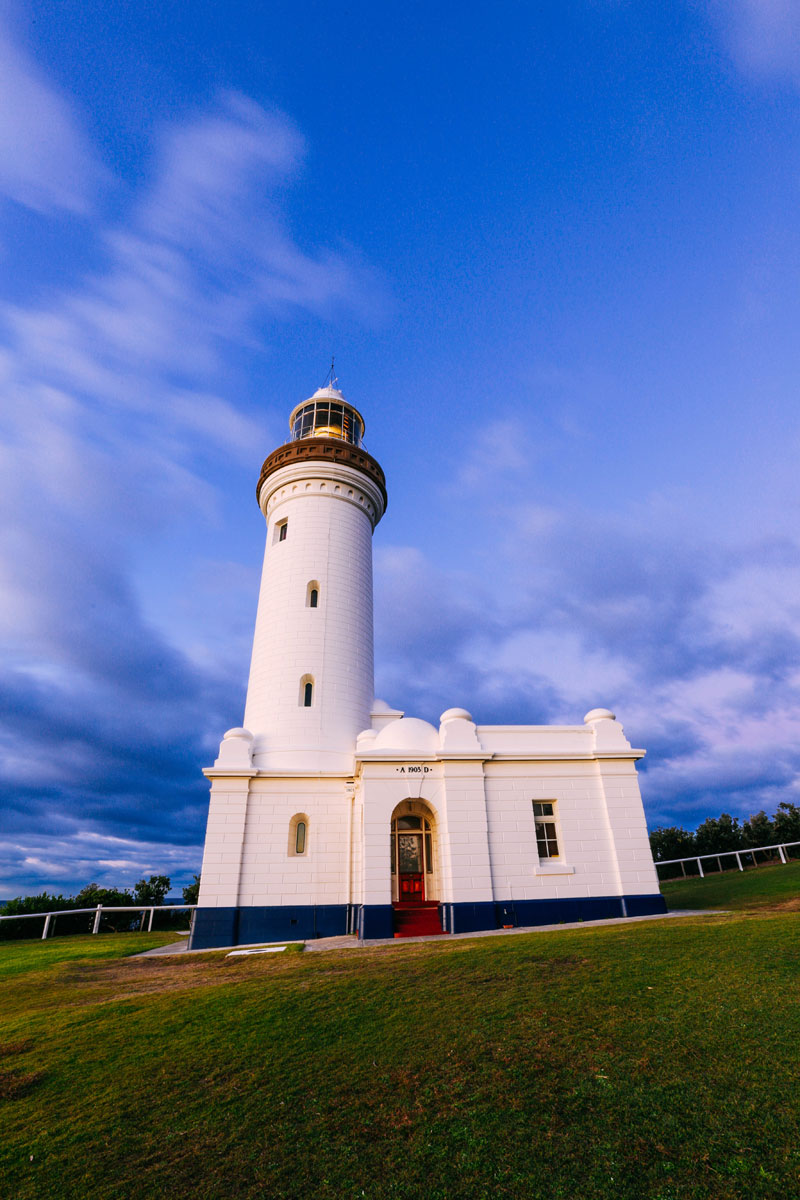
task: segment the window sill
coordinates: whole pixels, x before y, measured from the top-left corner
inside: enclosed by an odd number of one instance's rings
[[[575,873],[575,868],[563,862],[555,861],[554,862],[540,861],[536,869],[536,874],[541,875],[566,875]]]

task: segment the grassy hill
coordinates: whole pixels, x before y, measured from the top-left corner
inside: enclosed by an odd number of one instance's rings
[[[710,873],[704,878],[694,877],[662,883],[660,888],[670,910],[719,908],[742,910],[800,911],[800,862],[795,861],[782,865],[772,865],[748,869],[743,872],[737,870],[720,873]]]
[[[17,1199],[193,1197],[422,1198],[433,1200],[492,1197],[639,1200],[775,1197],[800,1194],[798,924],[792,912],[762,911],[496,938],[235,959],[212,955],[137,960],[128,954],[164,942],[164,935],[113,935],[5,945],[0,955],[0,1093],[5,1097],[0,1156],[2,1195]]]

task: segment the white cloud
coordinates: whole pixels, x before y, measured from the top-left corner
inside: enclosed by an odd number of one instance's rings
[[[45,213],[60,209],[83,215],[92,209],[96,193],[105,173],[98,163],[69,103],[38,70],[21,47],[15,43],[7,31],[0,28],[0,192],[27,207]]]
[[[750,499],[750,522],[720,539],[718,520],[697,495],[647,497],[624,511],[541,503],[546,489],[529,484],[521,500],[514,459],[489,454],[477,472],[458,475],[463,511],[469,515],[472,551],[455,572],[411,549],[384,548],[376,559],[379,684],[387,701],[430,720],[452,704],[466,705],[479,722],[579,722],[586,710],[598,704],[616,710],[634,744],[650,749],[642,782],[646,805],[659,824],[685,817],[690,822],[726,808],[742,816],[782,800],[800,776],[800,613],[797,566],[800,550],[797,537],[773,535],[782,506],[763,491]],[[475,522],[472,514],[491,500],[491,522]]]
[[[139,841],[124,839],[126,850],[125,857],[98,857],[105,842],[110,846],[119,839],[98,837],[79,832],[62,837],[37,835],[0,843],[0,898],[5,899],[12,895],[29,893],[34,890],[72,893],[91,881],[109,887],[132,888],[139,878],[158,873],[171,876],[173,894],[189,882],[198,868],[202,853],[202,845],[174,845],[166,841]]]
[[[236,564],[215,574],[224,593],[216,599],[208,580],[197,582],[198,523],[214,519],[226,468],[252,463],[254,448],[269,444],[270,413],[256,421],[234,400],[241,381],[229,365],[268,347],[280,324],[297,312],[322,314],[344,305],[365,310],[378,292],[355,255],[301,247],[288,231],[288,189],[302,161],[303,142],[286,116],[266,112],[245,98],[227,95],[214,109],[163,130],[154,159],[154,174],[119,225],[98,230],[101,267],[38,304],[0,308],[0,502],[15,515],[0,539],[0,641],[8,669],[1,681],[3,779],[11,797],[5,817],[19,844],[0,863],[7,895],[26,856],[38,887],[74,887],[86,882],[125,883],[123,862],[190,874],[200,863],[200,846],[173,846],[170,839],[188,829],[198,836],[207,793],[199,768],[242,700],[230,684],[241,603],[252,621],[253,592],[236,584]],[[119,851],[104,848],[67,832],[77,824],[105,833],[132,832],[151,841]],[[175,581],[158,619],[140,597],[163,589],[166,573]],[[183,608],[179,597],[191,586],[195,593]]]
[[[757,77],[791,77],[800,82],[800,6],[796,0],[708,0],[709,12],[720,30],[728,49],[737,65],[746,74]]]

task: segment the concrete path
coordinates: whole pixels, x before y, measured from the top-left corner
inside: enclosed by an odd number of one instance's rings
[[[443,937],[451,940],[552,932],[579,929],[590,929],[598,926],[621,925],[683,917],[719,915],[728,910],[677,910],[677,911],[638,917],[621,917],[587,921],[490,930],[395,939],[366,939],[359,944],[363,946],[392,945],[435,940]],[[315,944],[307,942],[307,949],[317,948]],[[324,941],[337,939],[321,939]]]
[[[648,921],[656,921],[687,917],[723,915],[730,910],[679,910],[667,913],[636,917],[624,917],[578,922],[468,932],[452,934],[440,934],[401,938],[358,940],[354,934],[309,940],[305,944],[306,950],[316,952],[345,949],[358,949],[384,945],[401,946],[415,943],[442,940],[446,941],[552,932],[612,925],[627,925]],[[162,946],[132,957],[140,958],[184,954],[202,954],[273,945],[285,945],[287,941],[268,943],[263,942],[237,946],[217,947],[212,950],[200,950],[188,951],[188,938],[181,942]]]

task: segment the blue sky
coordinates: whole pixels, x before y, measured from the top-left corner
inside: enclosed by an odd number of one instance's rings
[[[241,721],[264,536],[253,492],[262,458],[286,436],[289,410],[322,383],[333,351],[342,389],[367,417],[367,444],[387,471],[390,507],[375,536],[377,692],[392,704],[433,721],[448,706],[465,705],[479,721],[576,723],[594,705],[613,707],[634,743],[648,749],[641,780],[649,824],[694,823],[724,809],[742,816],[800,796],[800,574],[797,479],[800,336],[800,6],[792,0],[571,0],[550,4],[183,3],[41,2],[0,4],[0,448],[5,519],[0,544],[3,793],[0,896],[100,882],[128,884],[155,870],[182,884],[199,868],[208,791],[201,774],[225,729]]]

